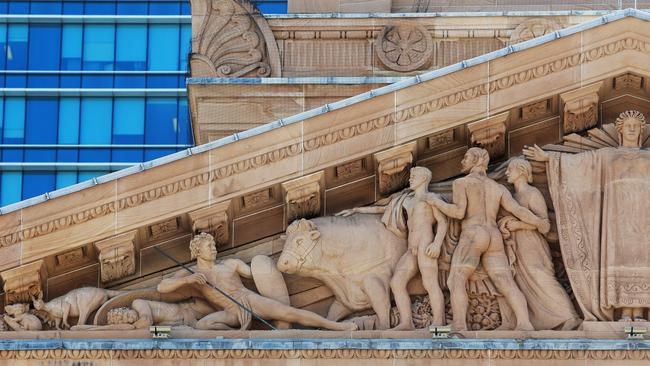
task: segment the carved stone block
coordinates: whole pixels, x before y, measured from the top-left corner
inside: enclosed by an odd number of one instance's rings
[[[454,129],[450,129],[427,137],[428,149],[433,149],[451,144],[455,141],[454,136]]]
[[[282,183],[282,188],[284,193],[286,209],[286,222],[290,223],[295,220],[301,218],[309,218],[317,216],[321,214],[323,210],[324,176],[324,172],[321,171],[286,182]]]
[[[521,112],[521,116],[522,120],[532,120],[543,116],[547,114],[549,110],[550,102],[549,98],[544,100],[528,104],[523,106]]]
[[[598,105],[599,99],[598,92],[601,87],[603,82],[602,81],[565,93],[561,94],[560,97],[564,105],[563,114],[563,133],[568,134],[584,130],[596,126],[598,122]]]
[[[5,305],[24,302],[31,302],[31,297],[36,297],[44,291],[44,283],[46,276],[46,270],[43,259],[34,262],[15,268],[1,272],[0,275],[4,283],[3,289],[5,293]]]
[[[506,112],[490,117],[468,124],[468,128],[470,135],[471,145],[483,148],[488,151],[491,158],[499,157],[504,155],[506,150],[506,142],[505,133],[507,128],[506,123],[510,112]]]
[[[642,87],[643,81],[643,77],[629,73],[625,74],[614,78],[614,89],[617,91],[625,90],[636,91],[640,91]]]
[[[218,203],[209,207],[194,211],[189,213],[190,218],[192,225],[192,229],[195,234],[202,232],[210,233],[214,238],[218,248],[224,247],[229,245],[231,240],[230,229],[230,225],[232,218],[232,209],[231,200]]]
[[[136,270],[135,253],[135,241],[137,229],[129,232],[96,242],[94,245],[98,252],[98,257],[100,265],[100,275],[101,281],[105,283],[117,280],[135,274]]]
[[[374,154],[374,156],[377,166],[377,188],[380,195],[385,196],[402,189],[408,185],[409,171],[413,164],[416,146],[417,142],[413,142],[402,145]]]
[[[180,228],[178,216],[170,219],[153,224],[149,226],[148,230],[149,238],[152,240],[157,240],[163,238],[168,237],[179,231]]]

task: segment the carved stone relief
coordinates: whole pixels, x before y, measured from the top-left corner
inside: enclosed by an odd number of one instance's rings
[[[468,124],[468,128],[472,145],[481,147],[487,150],[490,156],[495,158],[503,156],[505,154],[506,146],[506,123],[510,112],[506,112],[478,121]]]
[[[285,200],[285,208],[286,222],[289,223],[299,218],[309,218],[317,216],[322,213],[323,207],[322,199],[323,193],[324,172],[321,171],[286,182],[282,184]]]
[[[277,47],[274,37],[265,19],[249,1],[221,0],[192,0],[193,30],[192,53],[190,57],[190,65],[193,76],[220,77],[255,77],[280,76],[280,65]]]
[[[517,26],[511,33],[509,44],[514,44],[522,42],[548,34],[556,31],[562,28],[558,23],[550,19],[536,18],[526,20]]]
[[[567,134],[584,130],[596,126],[599,117],[598,105],[599,97],[598,93],[603,83],[602,81],[559,95],[564,104],[563,115],[563,132]]]
[[[415,71],[423,67],[432,61],[433,51],[433,40],[427,29],[421,26],[415,25],[398,25],[394,26],[386,26],[378,36],[375,43],[375,48],[378,58],[387,69],[403,72]]]
[[[232,217],[232,212],[231,201],[229,200],[214,205],[210,207],[190,212],[189,215],[192,225],[192,231],[196,234],[203,232],[211,234],[216,242],[218,247],[229,246],[231,241],[230,228]]]
[[[42,295],[44,289],[43,285],[46,277],[46,270],[43,259],[25,265],[1,272],[0,275],[4,283],[3,289],[5,293],[5,304],[9,304],[30,302],[32,297]]]
[[[379,195],[385,196],[402,189],[408,185],[409,171],[413,164],[416,145],[416,142],[412,142],[374,154],[374,158],[376,162],[377,187]]]
[[[98,257],[100,265],[101,281],[105,283],[124,278],[129,276],[135,274],[136,270],[135,251],[135,241],[137,230],[135,230],[97,242],[96,241],[95,246],[98,252]]]
[[[643,82],[644,78],[640,76],[630,73],[625,74],[614,78],[614,90],[619,91],[627,90],[632,91],[640,91],[643,86]]]

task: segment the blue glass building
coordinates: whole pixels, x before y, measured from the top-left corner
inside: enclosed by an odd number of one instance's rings
[[[190,51],[191,33],[191,14],[189,0],[110,1],[98,0],[74,1],[0,1],[0,138],[0,207],[5,205],[184,149],[194,144],[184,82],[188,68],[187,58]],[[286,13],[286,0],[256,1],[261,12]]]

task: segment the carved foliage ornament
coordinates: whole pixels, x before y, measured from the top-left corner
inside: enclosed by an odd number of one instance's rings
[[[299,218],[311,218],[319,215],[322,210],[322,192],[324,172],[319,172],[286,182],[282,184],[285,195],[286,212],[287,224]]]
[[[273,66],[270,58],[277,55],[277,47],[274,43],[268,46],[269,39],[263,36],[265,32],[260,28],[261,23],[268,28],[265,22],[253,5],[247,1],[227,0],[192,0],[193,17],[202,20],[197,30],[193,31],[193,53],[190,59],[190,64],[193,76],[240,77],[262,77],[271,76]],[[268,50],[269,46],[275,48]]]
[[[598,91],[603,83],[602,81],[559,95],[564,104],[563,123],[563,130],[565,134],[579,131],[596,126],[598,119],[598,104],[599,100]]]
[[[409,172],[414,160],[414,152],[416,147],[416,143],[412,142],[374,154],[374,157],[377,163],[377,186],[379,195],[386,196],[407,186],[409,178]]]
[[[101,272],[101,281],[104,283],[117,280],[135,274],[136,270],[135,255],[135,239],[137,231],[135,230],[120,235],[97,242],[95,245],[99,254],[99,260]]]
[[[470,133],[471,141],[473,145],[486,149],[491,157],[497,157],[501,156],[505,153],[506,145],[505,139],[506,125],[506,121],[509,116],[509,112],[505,112],[476,122],[471,123],[467,126]]]
[[[426,28],[420,26],[404,25],[397,26],[388,26],[383,29],[376,41],[375,47],[377,55],[383,64],[389,69],[401,72],[407,72],[420,69],[432,60],[433,52],[433,43],[432,38]]]
[[[229,245],[230,241],[230,225],[232,216],[231,201],[228,200],[209,207],[197,210],[189,213],[190,219],[192,223],[192,231],[197,234],[203,232],[207,233],[212,235],[218,248]]]
[[[519,43],[551,33],[561,29],[561,26],[553,20],[547,19],[532,18],[526,20],[517,26],[511,33],[510,44]]]

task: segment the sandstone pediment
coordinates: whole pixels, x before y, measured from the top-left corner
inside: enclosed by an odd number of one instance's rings
[[[519,44],[390,85],[128,169],[3,208],[0,218],[0,273],[23,271],[33,284],[17,286],[3,274],[5,299],[28,297],[39,287],[50,299],[82,284],[103,287],[142,287],[155,282],[177,264],[161,256],[153,247],[160,247],[182,262],[190,262],[186,247],[192,233],[206,231],[214,234],[220,253],[248,260],[255,254],[276,255],[282,248],[277,237],[294,218],[329,215],[347,208],[370,204],[406,186],[409,167],[422,166],[431,169],[435,183],[458,175],[460,159],[471,145],[486,148],[497,162],[520,155],[523,145],[564,143],[567,149],[588,145],[589,130],[612,122],[620,112],[631,108],[650,113],[647,81],[650,25],[647,13],[628,10]],[[330,293],[316,282],[288,280],[293,306],[316,308]],[[200,100],[193,100],[192,109],[201,109]]]

